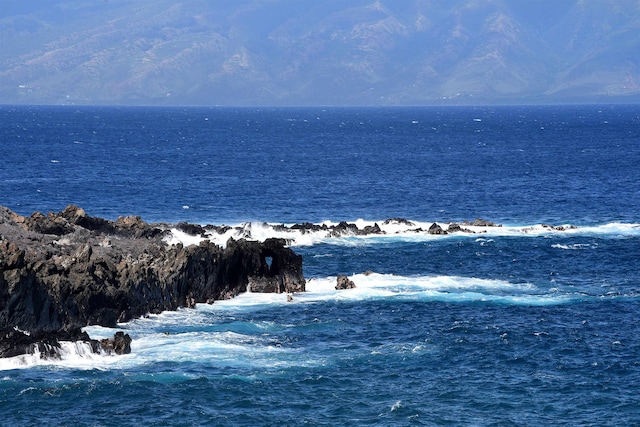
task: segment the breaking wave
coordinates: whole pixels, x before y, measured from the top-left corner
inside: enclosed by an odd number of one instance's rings
[[[310,246],[321,244],[348,245],[361,245],[394,242],[416,242],[450,238],[476,238],[538,236],[572,236],[635,237],[640,236],[640,223],[612,223],[588,226],[535,224],[531,225],[478,225],[470,223],[441,223],[424,222],[405,220],[367,221],[360,219],[351,223],[326,221],[318,224],[283,224],[250,222],[229,226],[205,227],[202,234],[193,235],[174,227],[170,229],[171,233],[165,240],[169,244],[181,243],[185,245],[196,244],[204,240],[209,240],[223,247],[230,238],[237,239],[243,238],[261,241],[271,238],[283,238],[293,247]],[[439,228],[442,232],[432,231],[434,227]]]
[[[253,313],[271,309],[300,311],[310,304],[347,303],[368,301],[401,302],[436,302],[456,304],[482,304],[547,306],[571,303],[585,297],[551,289],[542,289],[531,283],[513,283],[508,281],[456,276],[401,276],[368,272],[349,276],[356,284],[355,289],[335,290],[336,276],[308,279],[306,292],[294,294],[291,298],[284,294],[246,292],[230,300],[217,301],[213,304],[197,304],[196,309],[182,309],[144,317],[118,325],[118,330],[124,330],[133,337],[131,354],[117,357],[91,353],[89,347],[79,343],[63,342],[60,359],[42,359],[38,353],[0,360],[0,370],[27,368],[36,366],[81,369],[126,369],[147,364],[181,362],[232,369],[259,367],[263,369],[280,369],[284,367],[305,367],[314,366],[321,362],[304,356],[304,349],[287,342],[286,331],[299,328],[305,322],[294,324],[250,320]],[[89,325],[85,330],[94,340],[113,336],[115,329]],[[170,382],[184,379],[184,373],[172,373],[153,380]]]

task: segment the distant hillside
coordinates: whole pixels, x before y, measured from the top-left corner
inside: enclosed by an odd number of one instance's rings
[[[640,102],[640,1],[636,0],[377,0],[100,0],[3,0],[0,16],[0,103],[204,105],[370,105],[594,102]]]

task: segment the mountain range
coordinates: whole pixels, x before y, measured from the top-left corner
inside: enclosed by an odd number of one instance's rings
[[[393,105],[640,102],[640,0],[168,0],[4,0],[0,14],[0,104],[185,105]]]

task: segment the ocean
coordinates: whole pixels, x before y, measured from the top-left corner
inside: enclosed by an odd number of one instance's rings
[[[0,360],[0,425],[102,426],[443,425],[501,426],[506,425],[640,425],[640,105],[588,106],[410,107],[394,108],[203,108],[0,106],[0,204],[22,214],[63,210],[69,203],[83,207],[89,215],[115,219],[121,215],[139,215],[148,222],[242,225],[256,240],[275,235],[289,239],[291,248],[302,256],[308,292],[293,295],[244,293],[236,298],[141,318],[118,326],[133,338],[131,354],[117,357],[91,355],[68,343],[61,361],[24,357]],[[365,236],[275,231],[272,225],[297,223],[336,224],[344,220],[363,228],[377,223],[386,233]],[[494,227],[463,226],[474,232],[431,235],[426,231],[434,222],[443,226],[481,218],[501,225]],[[336,277],[344,273],[357,285],[354,289],[335,291]],[[111,337],[116,330],[88,325],[92,338]]]

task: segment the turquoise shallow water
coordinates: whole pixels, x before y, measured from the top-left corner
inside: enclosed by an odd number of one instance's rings
[[[0,203],[22,214],[61,209],[73,202],[95,216],[140,215],[146,220],[236,224],[250,220],[258,237],[261,222],[280,223],[358,220],[363,224],[401,216],[420,226],[481,217],[504,224],[477,234],[434,236],[398,226],[384,236],[334,238],[320,235],[291,235],[293,249],[303,255],[309,291],[288,303],[283,295],[244,294],[236,299],[141,319],[120,326],[134,337],[131,355],[118,358],[83,355],[73,348],[61,361],[45,362],[27,358],[0,361],[0,404],[5,425],[346,425],[629,425],[640,423],[639,271],[636,264],[640,253],[640,178],[636,167],[640,159],[640,111],[637,106],[349,109],[187,109],[20,107],[0,107],[0,140],[3,146],[0,173]],[[336,274],[348,274],[358,288],[339,292],[333,288]],[[115,331],[89,326],[88,332],[97,339]],[[565,225],[561,232],[539,224]]]

